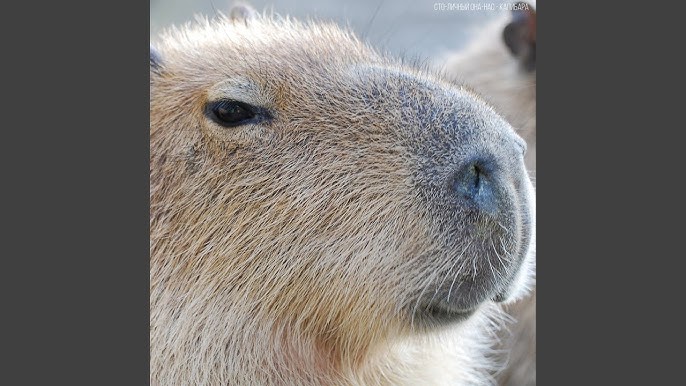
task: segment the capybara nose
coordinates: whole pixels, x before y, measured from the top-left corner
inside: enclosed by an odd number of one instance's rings
[[[456,172],[451,187],[454,194],[471,206],[478,210],[493,213],[496,209],[495,179],[494,175],[496,168],[495,162],[488,158],[480,157],[469,160],[459,167]]]

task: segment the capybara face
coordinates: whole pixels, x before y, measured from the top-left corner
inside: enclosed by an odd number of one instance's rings
[[[283,350],[299,351],[298,345],[313,345],[327,358],[361,359],[366,350],[394,336],[418,334],[462,322],[484,303],[512,298],[523,288],[534,258],[534,193],[523,164],[525,145],[506,121],[469,90],[380,55],[334,26],[258,19],[247,24],[224,21],[171,32],[159,42],[151,56],[150,196],[151,268],[151,355],[188,357],[188,365],[211,357],[243,355],[259,342],[240,342],[260,335]]]

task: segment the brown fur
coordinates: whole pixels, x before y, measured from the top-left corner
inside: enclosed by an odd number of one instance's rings
[[[509,125],[471,91],[383,56],[335,26],[257,16],[247,24],[223,18],[170,31],[155,44],[159,54],[151,65],[150,102],[150,234],[151,384],[268,385],[324,385],[487,384],[494,367],[487,352],[500,309],[490,298],[505,290],[511,299],[523,295],[533,259],[533,228],[523,217],[534,219],[533,192],[516,149],[514,133]],[[513,209],[494,221],[485,216],[468,220],[465,210],[443,203],[432,178],[450,172],[462,154],[458,150],[493,155],[515,183],[504,187],[503,205]],[[468,319],[443,326],[414,320],[423,310],[421,300],[452,280],[455,299],[483,298]],[[273,110],[275,118],[269,123],[225,128],[210,121],[204,114],[205,102],[228,97]]]
[[[536,166],[536,71],[523,68],[518,61],[507,48],[502,37],[504,28],[511,20],[509,14],[493,22],[477,35],[467,48],[445,59],[445,71],[453,76],[456,76],[479,92],[500,111],[527,142],[528,149],[525,161],[530,173],[535,174]],[[507,367],[497,375],[498,384],[505,386],[536,385],[536,297],[535,290],[531,296],[505,308],[515,322],[509,325],[507,329],[501,330],[498,350],[503,352],[507,359]]]

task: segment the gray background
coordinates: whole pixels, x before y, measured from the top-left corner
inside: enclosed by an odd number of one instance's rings
[[[447,52],[461,48],[476,31],[490,20],[508,11],[499,9],[499,4],[512,2],[478,0],[445,2],[430,0],[413,1],[409,0],[354,0],[348,1],[284,0],[253,0],[248,2],[257,10],[271,9],[277,14],[293,16],[300,19],[310,17],[334,21],[341,25],[349,25],[356,34],[368,41],[375,47],[412,58],[433,59],[441,56]],[[233,0],[150,0],[150,32],[152,38],[163,28],[172,24],[180,24],[193,20],[195,14],[213,16],[216,10],[222,10],[227,14]],[[436,3],[441,4],[492,4],[495,10],[434,10]]]

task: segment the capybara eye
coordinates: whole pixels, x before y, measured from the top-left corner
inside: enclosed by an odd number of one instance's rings
[[[233,127],[256,122],[258,115],[257,108],[254,107],[242,102],[231,100],[222,100],[208,103],[206,110],[207,115],[218,124],[227,127]]]

